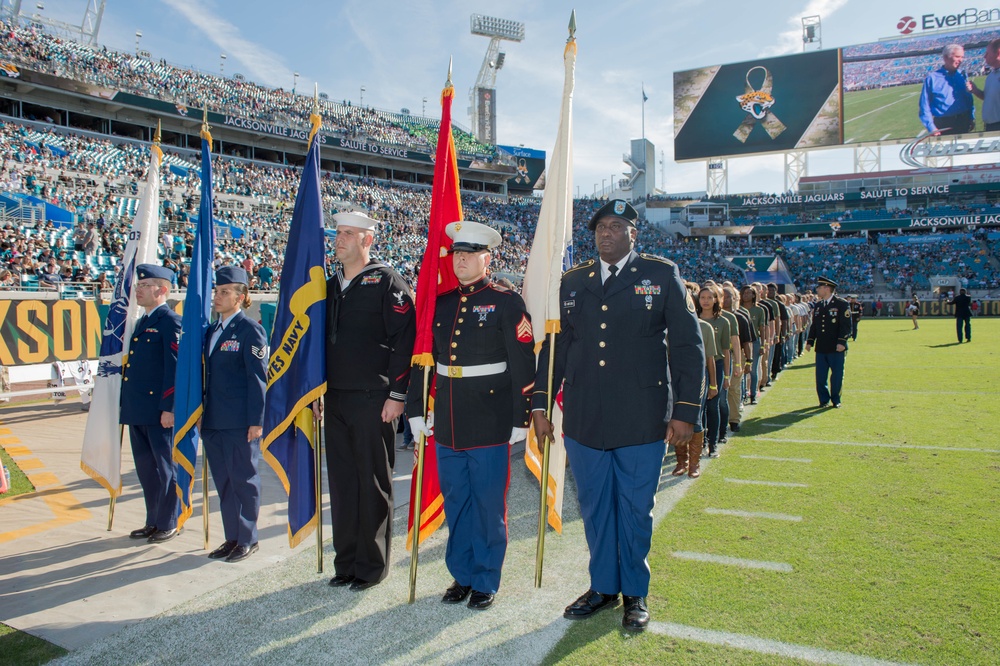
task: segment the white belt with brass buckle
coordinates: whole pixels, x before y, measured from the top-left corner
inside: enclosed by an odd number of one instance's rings
[[[499,374],[507,370],[507,362],[498,362],[500,363],[485,364],[470,366],[456,366],[444,365],[440,363],[437,364],[437,373],[452,378],[463,378],[485,376]]]

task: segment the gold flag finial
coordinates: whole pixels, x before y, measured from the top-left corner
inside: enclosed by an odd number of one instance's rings
[[[318,82],[314,82],[314,92],[313,109],[313,114],[319,115],[320,111],[319,107]]]
[[[208,118],[207,103],[203,108],[203,118],[202,129],[201,127],[202,132],[209,132],[210,128],[208,124]]]
[[[322,125],[322,116],[320,112],[318,92],[318,83],[314,83],[314,97],[312,111],[310,118],[311,129],[307,143],[311,144],[314,138],[320,130]]]
[[[161,141],[161,119],[158,119],[156,132],[154,136],[154,145],[159,145]]]
[[[450,56],[449,58],[448,77],[447,75],[446,87],[452,87],[452,74],[453,56]]]
[[[569,36],[568,41],[571,41],[575,39],[576,24],[575,9],[571,10],[571,15],[568,28],[569,32]]]

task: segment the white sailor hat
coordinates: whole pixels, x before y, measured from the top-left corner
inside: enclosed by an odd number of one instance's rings
[[[379,222],[361,213],[353,212],[341,212],[332,215],[338,229],[341,226],[348,226],[365,230],[374,231]]]
[[[445,232],[453,241],[452,252],[477,252],[494,248],[500,245],[502,241],[501,235],[494,229],[484,224],[466,221],[452,222],[446,226]]]

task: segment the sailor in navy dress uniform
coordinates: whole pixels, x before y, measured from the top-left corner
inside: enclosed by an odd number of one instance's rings
[[[327,387],[325,402],[326,451],[331,501],[335,574],[328,584],[361,592],[383,581],[389,572],[394,504],[392,474],[395,458],[395,441],[398,419],[403,414],[411,370],[411,362],[416,328],[414,307],[409,286],[394,269],[370,257],[377,222],[361,213],[339,213],[333,216],[337,224],[336,255],[342,266],[327,282],[326,367]]]
[[[564,610],[566,619],[580,619],[617,604],[619,592],[624,596],[623,628],[642,631],[650,621],[646,600],[651,575],[647,560],[653,528],[652,512],[667,443],[683,446],[692,439],[694,424],[699,421],[705,369],[704,347],[693,303],[673,261],[634,251],[637,211],[624,200],[613,200],[596,212],[590,222],[600,259],[586,261],[563,273],[560,286],[561,328],[555,339],[553,389],[563,386],[563,426],[567,456],[576,482],[590,556],[590,589]],[[549,343],[547,338],[539,353],[531,417],[538,437],[552,437],[552,424],[544,417],[548,399]]]
[[[145,527],[130,532],[130,538],[144,538],[154,543],[170,540],[177,534],[178,500],[176,489],[176,467],[172,457],[174,417],[174,386],[181,318],[167,306],[166,301],[175,274],[170,269],[152,264],[139,264],[136,270],[136,302],[146,310],[133,331],[128,354],[122,369],[123,376],[120,411],[120,423],[128,425],[132,451],[146,506]]]
[[[249,305],[247,273],[241,267],[223,266],[217,270],[212,309],[219,315],[219,321],[210,328],[206,337],[204,407],[200,428],[205,447],[205,453],[220,500],[225,542],[209,554],[210,558],[236,562],[244,560],[258,550],[257,522],[260,506],[260,477],[258,472],[265,397],[267,344],[263,328],[241,311]]]
[[[452,259],[460,287],[437,297],[433,329],[433,352],[436,363],[436,392],[432,427],[436,439],[439,475],[449,533],[445,559],[454,581],[442,598],[443,603],[456,604],[468,599],[468,608],[481,611],[491,606],[498,591],[508,538],[506,497],[510,471],[510,444],[526,438],[535,367],[534,342],[530,318],[520,294],[493,282],[487,275],[493,249],[501,244],[501,235],[487,225],[471,222],[451,222],[445,230],[453,240]],[[411,390],[406,408],[415,438],[429,434],[421,392]]]
[[[816,350],[816,363],[815,372],[817,393],[820,407],[831,405],[836,408],[840,407],[845,362],[848,340],[852,333],[852,325],[849,302],[835,295],[837,283],[825,277],[818,277],[816,291],[820,300],[815,305],[812,324],[807,338],[806,351],[810,351],[815,344]]]

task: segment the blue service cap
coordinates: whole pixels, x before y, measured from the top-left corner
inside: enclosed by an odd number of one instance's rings
[[[141,280],[146,279],[161,279],[169,282],[173,282],[175,277],[175,273],[172,269],[154,264],[140,264],[136,267],[137,279]]]
[[[223,266],[216,271],[215,280],[216,287],[228,284],[240,284],[249,285],[248,275],[245,269],[237,266]]]
[[[610,216],[621,219],[634,227],[638,216],[637,210],[625,200],[617,199],[610,201],[598,210],[590,220],[588,227],[591,231],[595,230],[598,222],[601,218]]]
[[[817,277],[817,285],[825,285],[830,287],[836,290],[838,286],[838,282],[823,276]]]

